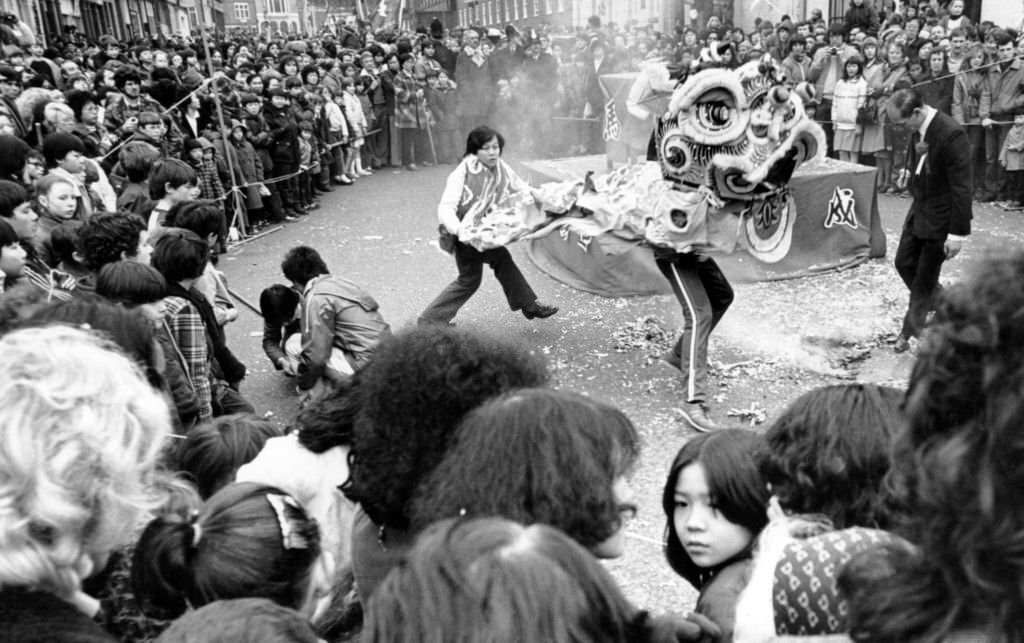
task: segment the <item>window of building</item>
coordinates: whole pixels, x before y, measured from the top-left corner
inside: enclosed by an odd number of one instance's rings
[[[268,12],[272,14],[281,14],[285,13],[285,0],[268,0]]]
[[[197,11],[195,7],[189,7],[187,10],[190,23],[190,27],[193,29],[198,29],[200,24]]]
[[[246,2],[236,2],[233,4],[235,19],[240,22],[247,22],[250,17],[249,4]]]

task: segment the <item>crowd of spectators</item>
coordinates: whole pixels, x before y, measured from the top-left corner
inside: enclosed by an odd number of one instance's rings
[[[812,84],[808,107],[827,128],[836,155],[877,164],[883,190],[901,190],[902,154],[914,141],[884,121],[886,97],[910,83],[969,127],[981,197],[1019,208],[1024,166],[1024,80],[1015,31],[967,21],[961,0],[882,14],[854,0],[842,21],[762,22],[749,34],[711,18],[702,31],[604,28],[597,19],[575,32],[431,28],[409,32],[348,22],[339,32],[292,39],[239,37],[122,42],[5,45],[0,81],[0,639],[16,641],[247,641],[260,642],[569,641],[590,642],[766,641],[794,635],[887,642],[1023,641],[1021,458],[1024,254],[990,257],[964,283],[945,288],[922,338],[907,390],[850,383],[807,391],[764,434],[737,428],[688,438],[675,455],[660,491],[666,564],[700,594],[694,613],[682,618],[635,607],[598,559],[621,557],[639,503],[629,481],[645,450],[658,448],[615,406],[553,386],[552,370],[540,352],[504,339],[439,322],[393,333],[376,301],[305,245],[289,249],[280,267],[286,281],[261,295],[266,356],[304,392],[298,416],[286,431],[264,418],[242,391],[248,367],[232,352],[231,324],[239,315],[216,260],[235,230],[299,218],[317,205],[317,194],[371,178],[375,169],[455,162],[467,131],[492,118],[535,157],[598,150],[605,99],[597,77],[658,62],[684,75],[704,65],[733,66],[769,53],[783,60],[791,82]]]

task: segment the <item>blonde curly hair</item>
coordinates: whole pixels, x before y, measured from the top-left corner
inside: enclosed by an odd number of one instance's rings
[[[104,562],[109,552],[131,538],[136,521],[159,501],[151,490],[158,456],[170,430],[169,411],[162,397],[148,385],[138,368],[109,343],[84,330],[56,326],[14,331],[0,338],[0,473],[0,587],[28,587],[66,596],[78,591],[82,579]]]

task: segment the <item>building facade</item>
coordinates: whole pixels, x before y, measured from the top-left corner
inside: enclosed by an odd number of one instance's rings
[[[545,25],[570,29],[585,25],[589,16],[598,15],[604,23],[614,23],[620,25],[651,25],[660,30],[670,29],[681,15],[681,5],[678,0],[415,0],[415,19],[417,25],[427,25],[435,17],[439,18],[445,27],[450,28],[472,24],[501,28],[510,23],[521,29]]]
[[[0,0],[0,8],[17,15],[30,25],[45,43],[72,30],[94,39],[109,33],[126,44],[139,37],[167,37],[175,35],[186,35],[206,29],[223,30],[224,18],[220,0],[37,0]]]

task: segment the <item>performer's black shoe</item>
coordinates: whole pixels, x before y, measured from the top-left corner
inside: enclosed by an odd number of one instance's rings
[[[533,303],[523,308],[522,311],[523,315],[528,319],[542,319],[550,317],[558,312],[559,308],[555,306],[544,304],[538,301],[534,301]]]
[[[706,407],[701,403],[687,403],[681,409],[683,417],[691,428],[699,432],[705,433],[717,431],[722,427],[709,418]]]

